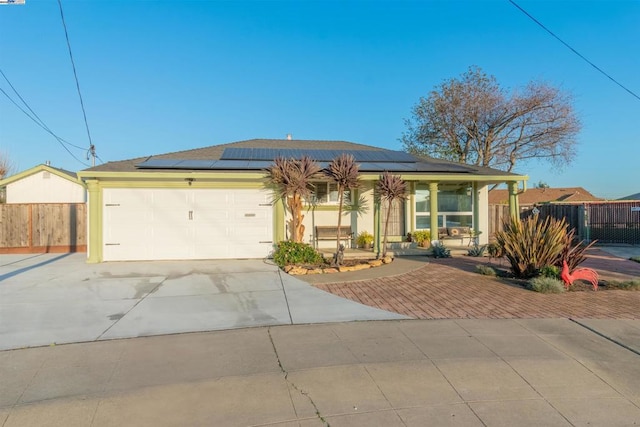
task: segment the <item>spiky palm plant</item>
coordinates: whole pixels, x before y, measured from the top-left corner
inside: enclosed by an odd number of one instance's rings
[[[557,259],[561,256],[564,246],[567,232],[565,219],[559,220],[549,216],[543,221],[539,221],[538,216],[534,215],[523,220],[511,220],[505,221],[503,231],[496,232],[495,236],[498,243],[503,249],[505,255],[510,262],[512,271],[516,277],[529,278],[536,276],[543,267],[556,264]]]
[[[320,166],[308,156],[305,156],[300,159],[277,157],[273,164],[267,168],[267,179],[269,184],[273,189],[276,200],[282,200],[285,207],[291,215],[291,219],[289,223],[291,241],[301,243],[304,235],[304,226],[302,222],[304,215],[302,215],[303,199],[309,199],[313,192],[313,187],[311,183],[311,179],[320,172]]]
[[[338,205],[337,247],[335,260],[337,261],[340,250],[340,238],[341,240],[340,229],[343,209],[345,201],[344,194],[347,189],[353,190],[359,187],[359,166],[352,155],[344,153],[331,161],[328,166],[324,171],[325,175],[336,184],[339,198]]]
[[[381,202],[386,202],[388,206],[383,235],[383,244],[382,257],[385,257],[387,253],[387,238],[388,226],[393,203],[397,200],[405,200],[407,197],[407,184],[400,176],[392,174],[385,170],[376,183],[376,195]]]

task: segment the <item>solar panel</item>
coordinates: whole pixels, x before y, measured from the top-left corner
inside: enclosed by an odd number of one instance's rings
[[[225,148],[221,157],[222,160],[256,160],[273,161],[276,157],[293,158],[298,159],[307,156],[316,161],[330,161],[338,157],[343,153],[352,155],[357,162],[417,162],[416,158],[405,152],[388,150],[335,150],[331,149],[327,150],[317,149],[288,149],[266,148],[240,148],[232,147],[230,148]]]

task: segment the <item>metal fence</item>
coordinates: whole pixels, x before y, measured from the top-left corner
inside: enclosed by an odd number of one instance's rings
[[[635,201],[619,201],[591,202],[576,204],[544,204],[536,207],[540,219],[544,220],[548,217],[566,220],[570,229],[575,227],[577,238],[590,242],[597,239],[599,243],[614,244],[623,244],[640,245],[640,200]],[[502,230],[503,219],[509,216],[508,206],[502,205],[491,205],[489,211],[490,234],[491,238],[496,231]],[[534,208],[523,210],[520,216],[524,218],[534,214]]]

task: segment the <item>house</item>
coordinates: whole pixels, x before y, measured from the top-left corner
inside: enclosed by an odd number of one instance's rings
[[[522,210],[526,210],[538,205],[548,203],[574,203],[585,202],[602,201],[603,199],[596,197],[581,187],[570,187],[568,188],[534,188],[528,189],[518,195],[519,206]],[[505,189],[494,189],[489,192],[489,204],[493,205],[508,204],[509,198],[509,192]]]
[[[48,164],[41,164],[32,168],[0,180],[0,189],[2,189],[5,203],[10,204],[51,203],[86,203],[86,188],[75,172],[53,167]]]
[[[617,200],[640,200],[640,192],[624,197],[623,197]]]
[[[5,203],[10,204],[55,203],[86,203],[86,189],[84,183],[77,177],[76,173],[45,164],[41,164],[34,167],[4,179],[0,181],[0,189],[4,190]]]
[[[407,153],[349,142],[281,139],[254,139],[244,141],[102,164],[79,172],[88,189],[89,225],[88,261],[149,260],[233,258],[262,258],[268,256],[277,242],[288,238],[287,215],[282,202],[275,202],[267,185],[265,171],[277,157],[297,158],[307,154],[323,167],[343,152],[354,156],[360,167],[362,185],[350,194],[351,200],[364,200],[369,209],[365,212],[349,212],[342,221],[356,234],[365,231],[373,233],[379,248],[384,210],[374,202],[374,185],[384,170],[401,176],[409,184],[410,194],[408,199],[394,207],[390,236],[398,242],[413,230],[465,226],[481,231],[487,229],[488,186],[504,183],[509,184],[511,205],[516,213],[519,183],[528,180],[526,176],[485,168],[414,156]],[[315,226],[337,225],[337,188],[320,176],[315,184],[315,202],[304,211],[305,241],[314,242]],[[334,242],[319,242],[333,246]]]

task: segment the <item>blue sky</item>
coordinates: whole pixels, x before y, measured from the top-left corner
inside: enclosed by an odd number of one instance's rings
[[[583,186],[599,197],[616,198],[640,192],[640,102],[571,52],[507,1],[295,1],[188,1],[62,0],[63,7],[92,140],[102,161],[112,161],[255,138],[284,138],[289,132],[297,139],[345,140],[398,150],[405,123],[418,99],[446,79],[458,76],[474,65],[495,76],[504,88],[516,88],[538,78],[572,93],[583,126],[574,163],[561,170],[536,162],[518,165],[517,172],[529,175],[531,184],[543,181],[554,187]],[[24,6],[0,6],[0,68],[29,105],[56,134],[77,146],[89,146],[57,2],[53,0],[27,0]],[[529,1],[521,0],[517,3],[577,50],[635,93],[640,93],[640,1]],[[56,140],[31,121],[0,92],[0,150],[10,156],[20,171],[50,160],[52,165],[76,171],[86,167],[65,151]],[[19,101],[6,81],[0,75],[0,87]],[[86,150],[69,147],[86,164]]]

